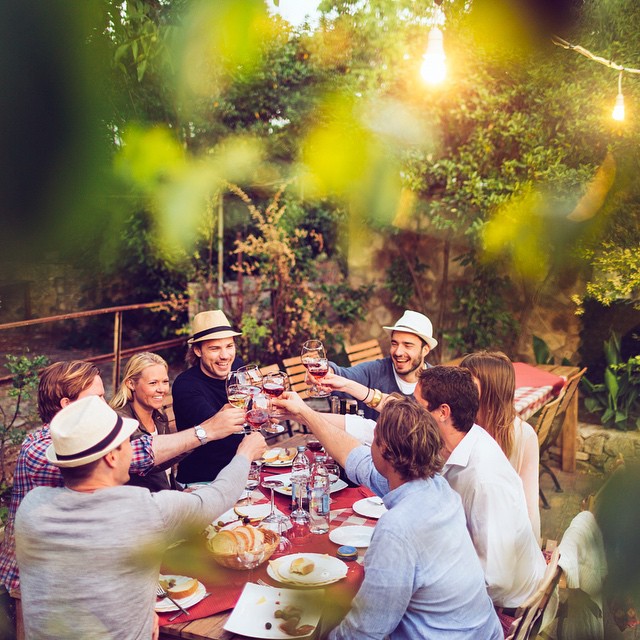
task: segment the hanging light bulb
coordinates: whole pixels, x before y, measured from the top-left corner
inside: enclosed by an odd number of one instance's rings
[[[423,79],[426,83],[434,85],[443,82],[446,76],[446,58],[443,46],[443,36],[442,32],[438,27],[434,26],[429,32],[427,49],[423,57],[423,61],[420,72]]]
[[[617,121],[623,121],[625,117],[624,97],[622,93],[621,85],[622,79],[622,72],[620,72],[619,77],[618,89],[618,93],[615,104],[612,114],[613,119]]]

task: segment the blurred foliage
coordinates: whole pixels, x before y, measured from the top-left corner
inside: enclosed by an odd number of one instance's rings
[[[8,405],[0,405],[0,494],[7,483],[7,446],[21,443],[27,432],[23,425],[33,418],[35,413],[34,408],[25,407],[25,402],[31,399],[33,392],[37,390],[39,377],[39,371],[49,363],[48,358],[40,355],[34,356],[23,355],[17,356],[8,354],[6,358],[6,367],[12,377],[12,387],[8,392]]]

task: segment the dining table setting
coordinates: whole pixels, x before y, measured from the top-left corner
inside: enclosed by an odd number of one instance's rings
[[[291,509],[290,471],[293,451],[300,445],[315,447],[315,437],[300,433],[274,444],[266,453],[261,468],[262,481],[257,488],[248,490],[234,508],[223,514],[205,532],[170,549],[163,560],[160,580],[165,586],[173,581],[179,591],[184,581],[190,581],[190,594],[174,603],[166,598],[157,598],[156,609],[160,622],[160,638],[189,638],[193,640],[232,640],[246,638],[321,638],[346,615],[364,577],[363,558],[378,519],[386,510],[382,500],[365,487],[352,485],[337,475],[331,476],[330,525],[327,534],[310,533],[299,540],[291,534],[289,516]],[[271,549],[268,530],[261,549],[267,548],[267,555],[251,556],[233,553],[233,536],[254,535],[253,529],[270,516],[286,521],[281,542]],[[312,459],[317,453],[308,448],[305,453]]]

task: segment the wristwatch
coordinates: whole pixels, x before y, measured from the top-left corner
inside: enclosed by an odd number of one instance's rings
[[[202,426],[197,424],[194,428],[195,434],[202,446],[208,442],[208,438],[206,432]]]

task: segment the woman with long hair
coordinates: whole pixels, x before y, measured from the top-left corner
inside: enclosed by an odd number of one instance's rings
[[[480,400],[476,421],[481,426],[495,439],[522,480],[530,521],[536,537],[540,540],[539,486],[539,451],[537,435],[531,426],[516,415],[514,403],[515,389],[515,370],[509,358],[502,352],[484,352],[472,353],[464,358],[459,366],[469,370],[479,386]]]
[[[161,435],[169,432],[167,417],[162,408],[170,389],[168,366],[165,360],[155,353],[142,352],[132,356],[127,363],[123,373],[122,381],[110,403],[111,407],[121,416],[138,420],[139,427],[131,438],[139,437],[143,434]],[[128,484],[138,486],[147,487],[151,492],[172,488],[167,471],[178,459],[173,459],[153,469],[144,476],[132,475]]]

